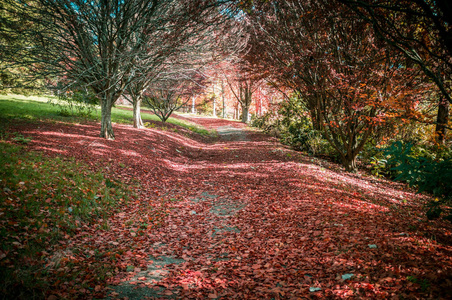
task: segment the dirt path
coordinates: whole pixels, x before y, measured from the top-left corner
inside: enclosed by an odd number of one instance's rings
[[[108,141],[98,138],[98,124],[70,125],[41,123],[39,127],[16,127],[27,136],[33,136],[32,149],[44,151],[51,155],[65,155],[84,160],[125,181],[139,180],[141,184],[136,200],[108,220],[111,229],[96,231],[86,228],[57,250],[74,258],[74,248],[113,249],[122,253],[117,259],[117,272],[111,275],[107,291],[110,298],[147,299],[294,299],[317,298],[448,298],[452,289],[451,274],[452,267],[451,224],[439,222],[426,222],[421,209],[423,198],[397,184],[357,174],[347,174],[337,166],[321,160],[309,158],[287,149],[271,138],[247,129],[240,123],[210,118],[198,118],[191,121],[218,130],[219,138],[213,141],[156,129],[139,130],[123,125],[115,125],[116,141]],[[166,215],[163,221],[155,222],[156,211]]]

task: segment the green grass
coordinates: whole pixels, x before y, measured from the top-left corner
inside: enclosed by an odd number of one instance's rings
[[[61,110],[58,106],[50,104],[49,100],[55,101],[55,97],[40,97],[32,96],[28,97],[19,95],[0,95],[0,119],[12,120],[11,119],[34,121],[41,120],[50,120],[63,122],[76,123],[86,121],[98,121],[101,119],[100,108],[90,114],[85,116],[69,115],[62,114]],[[118,108],[112,108],[112,122],[124,124],[132,124],[133,112],[131,111]],[[199,134],[204,135],[211,135],[214,133],[192,123],[173,118],[169,118],[167,122],[173,124],[180,126]],[[158,117],[152,114],[146,113],[142,113],[142,119],[150,121],[161,121]]]
[[[0,252],[0,294],[9,293],[19,291],[27,298],[41,298],[34,292],[45,290],[47,282],[38,279],[48,277],[47,270],[43,267],[46,256],[44,251],[53,245],[73,234],[79,228],[84,225],[104,230],[109,227],[105,220],[118,206],[127,202],[129,195],[133,195],[132,186],[128,187],[121,183],[98,172],[90,171],[87,165],[68,158],[49,158],[35,152],[28,152],[24,146],[13,145],[0,140],[0,200]],[[21,296],[13,293],[12,298]]]
[[[165,124],[170,123],[175,125],[189,130],[195,133],[205,136],[210,136],[214,137],[218,136],[216,130],[210,130],[210,131],[195,124],[191,123],[187,121],[183,121],[178,119],[173,118],[169,118],[166,123],[164,123],[160,122],[160,126],[157,127],[161,130],[170,130],[177,133],[180,133],[180,130],[177,128],[173,128],[169,129]],[[144,126],[148,128],[156,128],[155,123],[146,122],[147,120],[144,122]]]
[[[201,135],[208,136],[214,136],[216,135],[216,131],[214,130],[212,130],[210,131],[206,129],[192,123],[178,119],[173,118],[169,118],[168,122],[179,126],[184,127],[192,131]]]
[[[65,120],[68,118],[63,117],[58,114],[58,108],[44,102],[44,98],[40,97],[28,97],[13,95],[0,95],[0,117],[4,119],[8,119],[33,120],[43,120],[48,119],[61,120]]]

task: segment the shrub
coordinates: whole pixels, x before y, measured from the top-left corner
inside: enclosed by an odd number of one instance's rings
[[[397,176],[395,180],[407,182],[411,186],[417,187],[419,192],[425,191],[433,194],[436,198],[427,205],[427,218],[432,219],[439,217],[441,213],[447,210],[449,215],[445,218],[452,218],[452,209],[442,209],[442,205],[449,203],[452,199],[452,185],[449,184],[452,182],[452,150],[444,148],[437,149],[436,153],[422,146],[415,146],[411,143],[405,143],[397,141],[384,151],[388,158],[387,164],[393,165],[392,169],[397,172]]]
[[[264,132],[269,133],[271,132],[273,128],[277,127],[278,118],[277,114],[272,111],[268,111],[268,112],[262,115],[263,116],[252,115],[251,118],[251,123],[250,121],[251,126],[258,128],[263,130]]]
[[[295,95],[287,101],[281,103],[277,112],[270,111],[260,117],[252,116],[251,125],[258,128],[279,138],[282,143],[290,146],[296,150],[306,152],[313,155],[325,155],[336,160],[338,159],[337,154],[325,138],[324,140],[321,132],[314,129],[310,118],[300,98]]]
[[[197,105],[197,110],[198,114],[204,115],[208,115],[209,116],[213,114],[213,98],[204,98],[201,103]]]

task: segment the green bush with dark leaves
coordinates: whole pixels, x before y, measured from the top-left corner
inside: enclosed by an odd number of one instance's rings
[[[432,193],[435,199],[428,204],[427,218],[431,219],[438,218],[443,212],[446,213],[446,218],[452,220],[452,209],[446,207],[451,203],[452,197],[452,164],[451,151],[445,148],[438,149],[435,153],[423,147],[415,146],[411,143],[405,143],[398,141],[389,146],[385,151],[388,158],[387,165],[393,165],[392,170],[396,171],[396,176],[395,180],[407,182],[410,186],[414,186],[418,188],[418,192],[427,192]]]
[[[293,149],[306,152],[313,155],[325,155],[334,159],[336,155],[335,151],[323,137],[321,132],[313,128],[312,123],[307,110],[304,106],[300,98],[295,95],[287,101],[282,102],[277,112],[270,111],[262,116],[259,117],[253,116],[251,124],[255,127],[259,128],[279,138],[282,143],[291,146]]]

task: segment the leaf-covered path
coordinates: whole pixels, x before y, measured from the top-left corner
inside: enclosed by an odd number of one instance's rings
[[[270,137],[248,129],[241,123],[210,118],[194,118],[190,120],[220,133],[217,138],[204,138],[170,125],[164,130],[153,128],[140,130],[124,125],[115,125],[116,141],[110,141],[98,138],[98,126],[94,124],[73,125],[42,123],[37,126],[17,125],[17,129],[33,139],[29,147],[53,155],[61,154],[83,160],[121,181],[141,183],[136,198],[108,220],[108,228],[81,228],[76,235],[60,243],[51,255],[64,257],[66,261],[80,262],[88,258],[77,256],[75,248],[89,249],[112,255],[117,266],[107,279],[108,285],[92,287],[98,294],[113,298],[145,299],[150,298],[191,299],[242,299],[371,298],[394,299],[451,298],[452,250],[451,225],[440,221],[427,221],[421,210],[425,199],[400,185],[360,174],[346,173],[336,165],[289,150]],[[61,291],[68,290],[73,283],[60,283]],[[83,298],[84,290],[78,295]]]

